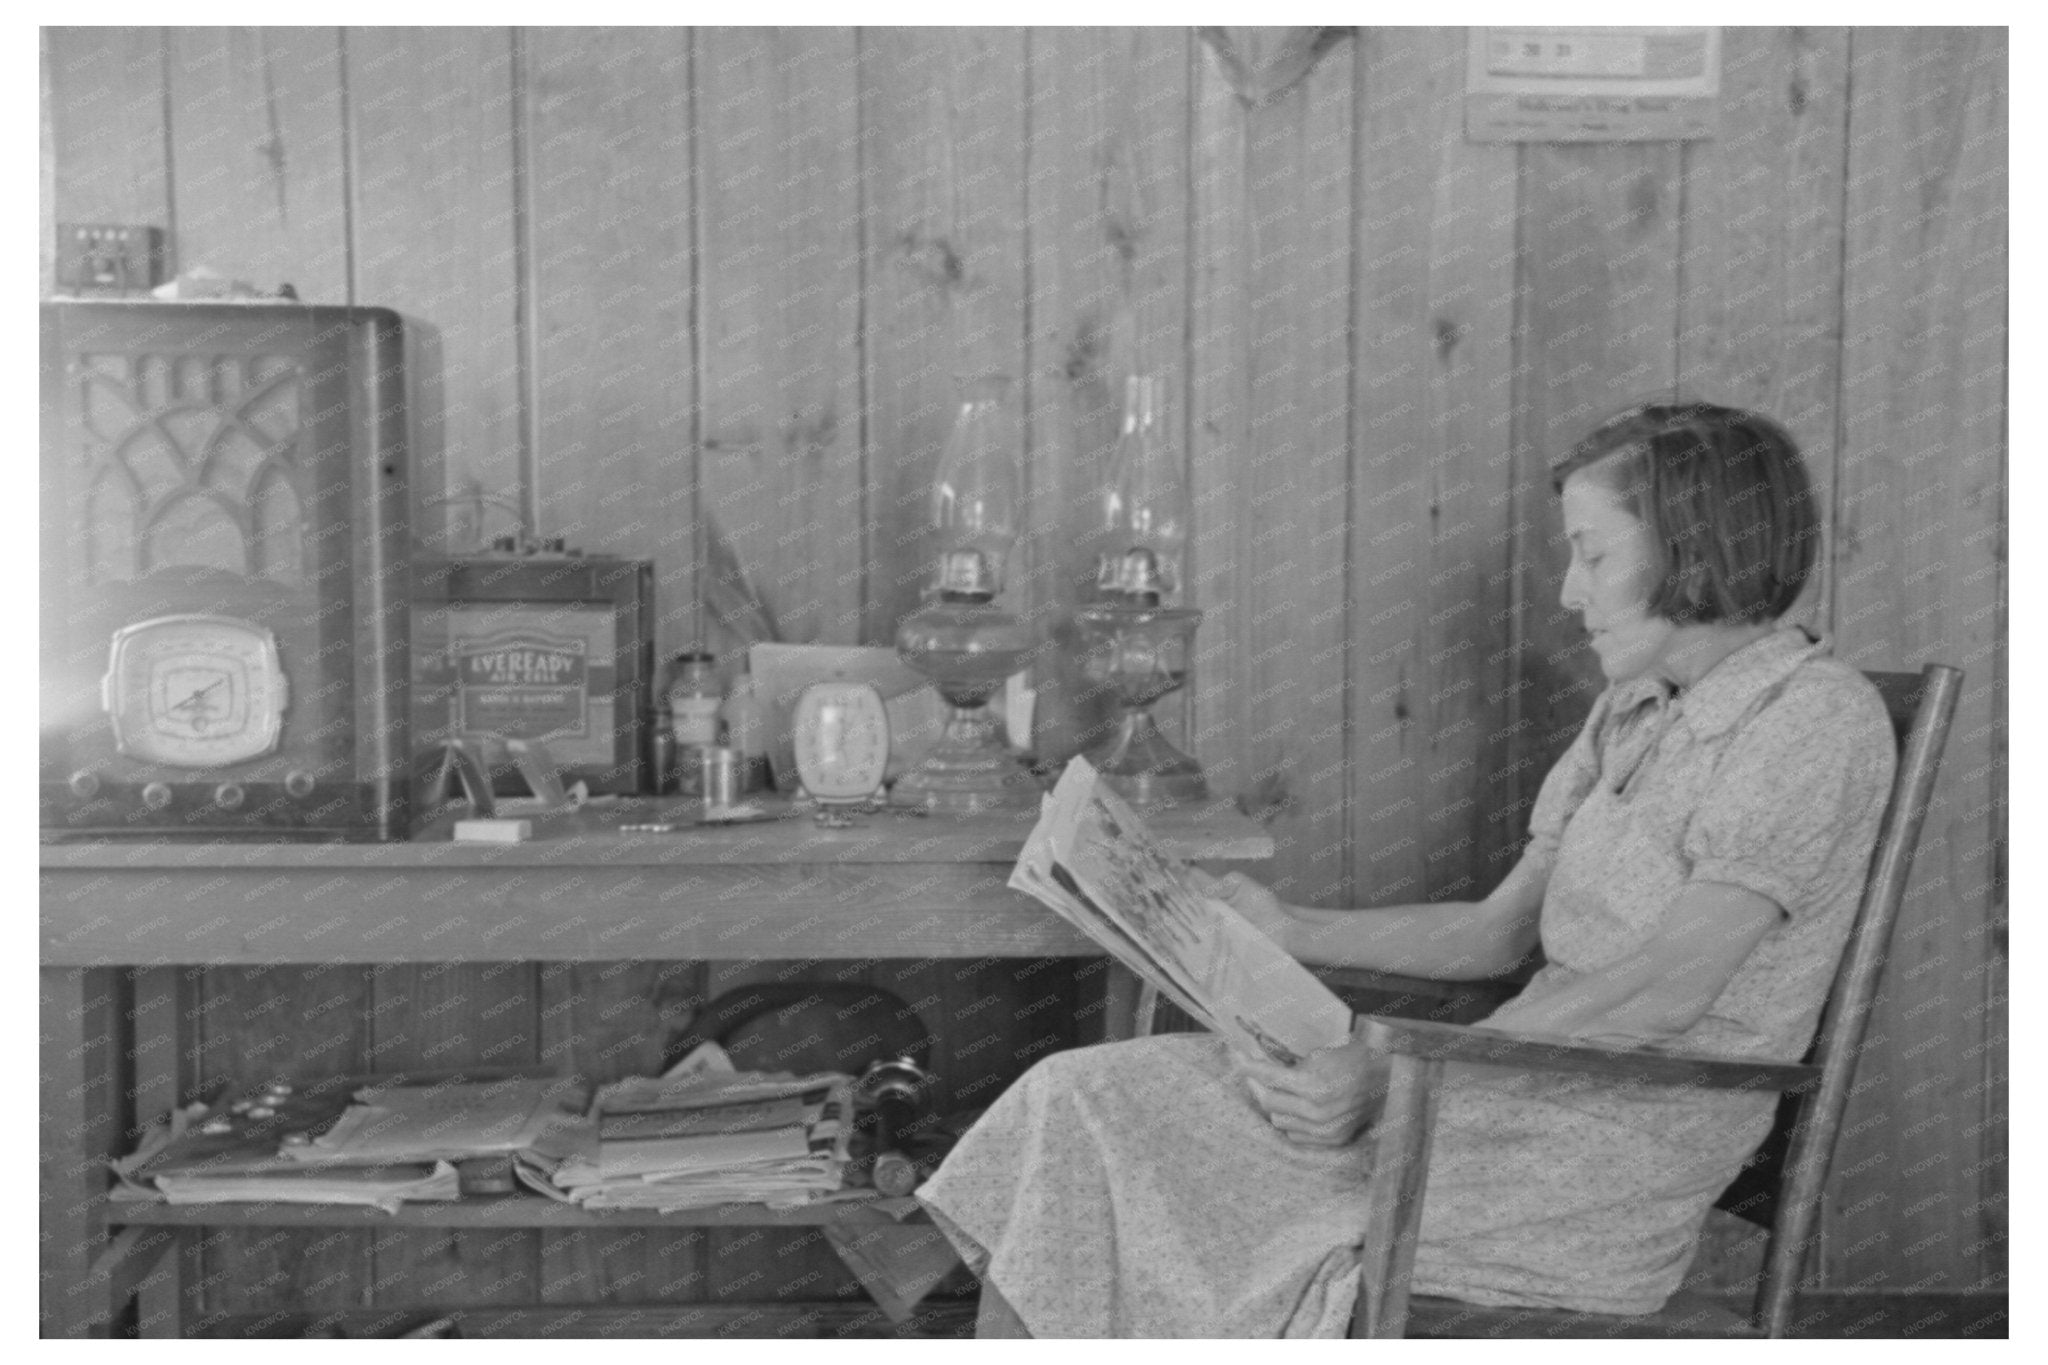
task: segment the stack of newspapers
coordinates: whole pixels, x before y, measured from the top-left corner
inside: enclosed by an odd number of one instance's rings
[[[1209,1029],[1288,1064],[1320,1048],[1343,1044],[1350,1036],[1352,1013],[1320,980],[1227,904],[1200,892],[1185,865],[1163,852],[1139,816],[1101,780],[1087,760],[1075,758],[1042,803],[1040,818],[1021,851],[1009,882],[1066,918]]]
[[[536,1191],[592,1209],[647,1209],[669,1211],[731,1203],[763,1203],[780,1208],[812,1202],[843,1189],[853,1125],[852,1078],[838,1072],[793,1076],[740,1072],[703,1072],[658,1078],[634,1077],[599,1088],[587,1123],[517,1155],[515,1170]]]
[[[265,1081],[232,1093],[214,1106],[181,1112],[114,1167],[121,1181],[116,1198],[155,1198],[178,1204],[262,1203],[359,1204],[395,1211],[404,1202],[456,1199],[461,1192],[457,1164],[479,1158],[501,1159],[581,1120],[589,1090],[576,1081],[554,1077],[447,1075],[429,1079],[414,1075],[392,1075]]]

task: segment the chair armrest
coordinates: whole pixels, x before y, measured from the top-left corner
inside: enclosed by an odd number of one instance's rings
[[[1730,1090],[1803,1091],[1818,1082],[1819,1066],[1732,1058],[1716,1058],[1638,1048],[1620,1048],[1514,1034],[1478,1027],[1365,1015],[1363,1032],[1374,1046],[1392,1054],[1430,1060],[1588,1074],[1624,1082]]]

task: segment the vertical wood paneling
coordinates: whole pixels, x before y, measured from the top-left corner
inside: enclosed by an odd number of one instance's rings
[[[1192,310],[1198,387],[1194,441],[1196,556],[1194,604],[1209,613],[1197,638],[1195,750],[1220,795],[1246,794],[1275,811],[1275,890],[1298,904],[1342,899],[1346,883],[1345,674],[1350,651],[1344,614],[1327,609],[1345,591],[1351,408],[1349,391],[1354,40],[1335,43],[1300,84],[1271,104],[1247,108],[1232,92],[1207,51],[1197,60]]]
[[[1245,613],[1232,588],[1242,569],[1237,506],[1247,494],[1241,474],[1251,444],[1250,411],[1242,393],[1249,370],[1248,288],[1240,261],[1249,232],[1247,200],[1230,189],[1243,179],[1249,136],[1242,109],[1208,52],[1197,46],[1191,55],[1188,261],[1189,377],[1188,454],[1193,514],[1188,560],[1191,603],[1204,611],[1187,690],[1194,723],[1191,751],[1204,765],[1212,790],[1264,815],[1272,812],[1246,784],[1247,754],[1235,718],[1243,709],[1241,677],[1246,671]]]
[[[786,642],[855,643],[861,599],[861,443],[858,360],[859,244],[854,34],[851,30],[704,29],[698,33],[696,110],[701,210],[697,215],[702,426],[701,505],[729,541],[751,586],[772,610]]]
[[[123,1045],[124,990],[116,970],[42,967],[39,971],[38,1057],[42,1075],[85,1073],[79,1085],[44,1094],[38,1113],[39,1237],[50,1244],[41,1253],[38,1289],[40,1336],[84,1336],[95,1315],[106,1311],[93,1293],[87,1272],[107,1242],[98,1217],[108,1184],[103,1162],[123,1150],[122,1115],[128,1100],[121,1092],[121,1071],[111,1055]]]
[[[594,1087],[629,1076],[659,1076],[666,1032],[655,1012],[659,989],[665,977],[701,978],[701,968],[682,964],[622,961],[609,963],[558,964],[541,970],[538,981],[539,1059],[559,1074],[579,1075]],[[539,1294],[542,1301],[569,1303],[679,1302],[701,1297],[706,1237],[702,1230],[642,1228],[552,1230],[540,1234]]]
[[[51,70],[52,30],[46,27],[38,32],[39,117],[38,122],[38,182],[39,294],[45,298],[55,293],[55,220],[58,157],[52,118],[55,101]]]
[[[688,32],[679,30],[534,29],[528,36],[532,133],[529,169],[534,217],[529,230],[537,295],[532,305],[538,362],[539,526],[589,550],[653,560],[656,569],[657,645],[662,657],[694,640],[694,464],[690,427],[695,388],[691,311],[692,166]]]
[[[514,218],[515,201],[512,42],[503,29],[350,29],[344,35],[356,165],[355,257],[360,301],[397,308],[420,325],[408,338],[414,342],[415,542],[437,552],[509,529],[504,510],[478,518],[469,506],[429,507],[438,492],[487,494],[516,509],[526,496],[520,444],[519,277]],[[381,973],[374,991],[376,1065],[457,1066],[477,1062],[480,1050],[523,1030],[524,1041],[496,1059],[530,1061],[536,1047],[529,1010],[485,1011],[507,999],[531,998],[530,973],[440,963]],[[432,1283],[452,1302],[518,1301],[535,1297],[536,1237],[503,1245],[495,1235],[422,1231],[376,1237],[374,1292],[388,1299]]]
[[[1016,382],[1010,421],[1022,492],[1031,486],[1025,463],[1027,384],[1027,36],[1019,28],[863,30],[859,38],[859,123],[863,309],[862,355],[866,424],[866,547],[862,642],[889,644],[902,618],[918,608],[930,576],[929,491],[964,381],[1002,374]],[[1071,1038],[1062,1021],[1021,1012],[1024,1001],[1048,999],[1072,1007],[1071,983],[1065,972],[1032,973],[1029,963],[901,960],[868,964],[861,978],[900,994],[933,1032],[934,1104],[987,1104],[1037,1053],[1027,1044],[1046,1030]],[[1002,602],[1013,611],[1038,605],[1022,580],[1032,567],[1029,535],[1012,551]]]
[[[171,148],[181,260],[269,290],[289,281],[305,303],[347,303],[342,104],[339,33],[331,28],[179,28],[170,32],[169,93]]]
[[[1843,189],[1847,127],[1847,29],[1724,28],[1723,89],[1717,136],[1685,144],[1679,310],[1679,382],[1683,394],[1757,409],[1784,423],[1804,453],[1822,509],[1832,507],[1840,371]],[[1790,619],[1825,630],[1825,558]]]
[[[1506,529],[1514,479],[1508,449],[1516,178],[1514,148],[1467,143],[1463,137],[1463,30],[1381,29],[1361,32],[1354,317],[1358,359],[1350,381],[1357,418],[1350,503],[1351,553],[1346,632],[1352,643],[1349,744],[1353,903],[1483,896],[1500,877],[1499,856],[1517,845],[1519,826],[1498,818],[1484,790],[1508,752],[1497,719],[1512,666],[1505,605],[1511,567]]]
[[[700,30],[696,57],[702,427],[701,496],[750,583],[774,614],[783,640],[854,643],[862,614],[863,456],[860,396],[861,200],[856,41],[852,30]],[[753,1229],[703,1235],[699,1297],[751,1300],[791,1293],[821,1298],[846,1289],[850,1277],[817,1233]],[[722,963],[705,968],[700,1004],[752,981],[859,979],[861,964]]]
[[[702,1234],[702,1277],[692,1297],[732,1302],[784,1298],[820,1300],[858,1295],[858,1283],[817,1230],[796,1230],[759,1227],[742,1230],[712,1229]],[[726,993],[752,984],[800,982],[858,983],[869,979],[873,964],[857,961],[743,961],[704,964],[702,993],[689,1002],[699,1010]]]
[[[1031,248],[1028,300],[1029,540],[1019,553],[1027,608],[1051,646],[1031,670],[1036,696],[1034,747],[1043,758],[1063,759],[1098,741],[1113,707],[1081,677],[1079,640],[1070,609],[1093,594],[1100,526],[1099,502],[1120,423],[1126,375],[1147,370],[1167,379],[1168,427],[1184,459],[1189,400],[1183,340],[1186,310],[1188,32],[1183,29],[1100,30],[1060,28],[1031,31],[1026,233]]]
[[[1567,557],[1547,465],[1609,413],[1635,400],[1670,396],[1675,385],[1680,201],[1679,143],[1548,144],[1532,143],[1521,148],[1512,446],[1517,466],[1514,518],[1509,529],[1517,568],[1515,608],[1521,670],[1507,724],[1513,733],[1515,801],[1501,816],[1521,831],[1542,778],[1579,728],[1603,682],[1575,614],[1560,607],[1558,597]]]
[[[863,257],[867,550],[861,641],[888,645],[903,617],[916,610],[930,573],[929,491],[963,380],[999,373],[1019,382],[1018,405],[1011,415],[1020,466],[1023,458],[1024,144],[1025,36],[1009,28],[869,29],[860,34],[859,139]],[[1005,601],[1019,605],[1017,592],[1006,589]],[[1012,553],[1011,581],[1022,558]]]
[[[1862,667],[1960,663],[1971,675],[1830,1197],[1822,1276],[1833,1287],[1969,1289],[2004,1275],[2004,39],[1998,31],[1729,29],[1718,136],[1693,144],[1476,146],[1461,139],[1462,31],[1371,30],[1338,43],[1294,90],[1248,109],[1187,29],[531,31],[519,71],[505,30],[46,29],[46,219],[164,224],[178,259],[330,302],[354,294],[414,321],[418,497],[463,491],[538,504],[539,530],[658,563],[664,650],[705,634],[695,616],[698,506],[714,515],[789,639],[887,643],[927,578],[926,496],[961,375],[1020,375],[1029,518],[1013,602],[1048,622],[1085,586],[1102,461],[1129,369],[1165,371],[1197,493],[1194,605],[1204,609],[1190,743],[1219,790],[1277,812],[1282,858],[1265,872],[1293,899],[1352,903],[1480,893],[1495,881],[1545,769],[1579,723],[1600,680],[1556,594],[1563,561],[1545,463],[1612,408],[1675,388],[1782,417],[1808,452],[1838,526],[1818,614]],[[611,1075],[656,1064],[645,998],[662,963],[566,967],[282,968],[196,977],[190,1082],[538,1056]],[[257,1230],[211,1239],[195,1265],[208,1309],[408,1299],[637,1301],[851,1294],[851,1279],[815,1238],[700,1233],[397,1237]],[[984,1105],[1038,1054],[1094,1030],[1071,971],[1026,964],[884,962],[685,967],[708,993],[750,976],[866,979],[913,1000],[935,1030],[943,1104]],[[1071,753],[1087,720],[1064,673],[1041,668],[1041,749]],[[429,545],[510,530],[510,513],[432,506],[419,523]],[[537,366],[537,483],[525,485],[519,357],[530,334]],[[1694,1268],[1711,1283],[1740,1278],[1755,1250],[1719,1237]],[[519,186],[535,212],[515,234]]]
[[[302,1081],[369,1071],[372,1048],[369,980],[375,970],[352,965],[286,965],[255,969],[218,968],[205,971],[193,1002],[199,1053],[195,1066],[198,1098],[214,1099],[229,1085],[245,1086],[280,1077]],[[372,1269],[370,1233],[345,1229],[278,1229],[221,1230],[207,1239],[196,1278],[205,1311],[262,1311],[291,1302],[321,1308],[357,1307]]]
[[[540,483],[535,491],[540,526],[588,549],[650,560],[656,565],[657,649],[662,657],[695,641],[695,468],[691,426],[696,380],[693,340],[693,130],[691,122],[691,35],[687,30],[535,29],[527,34],[533,261]],[[598,1084],[630,1074],[658,1074],[664,1036],[652,1006],[655,980],[675,963],[580,964],[539,976],[540,1059]],[[623,1229],[544,1233],[540,1237],[540,1298],[565,1302],[684,1301],[701,1289],[704,1235],[693,1230]]]
[[[1001,374],[1016,382],[1011,425],[1022,493],[1031,486],[1024,450],[1031,391],[1027,371],[1027,36],[1021,29],[867,29],[860,34],[859,114],[867,540],[861,640],[889,644],[902,618],[918,608],[930,576],[929,491],[963,384],[979,376]],[[1048,1029],[1070,1038],[1061,1020],[1020,1014],[1022,1001],[1049,998],[1072,1009],[1071,981],[1064,971],[1035,975],[1019,962],[903,961],[869,964],[862,977],[901,996],[933,1031],[934,1104],[987,1104],[1035,1055],[1017,1044]],[[1026,613],[1041,601],[1024,582],[1033,564],[1028,532],[1010,558],[1003,603]]]
[[[348,29],[343,39],[354,128],[358,301],[398,309],[413,321],[410,400],[414,433],[414,540],[430,552],[445,553],[514,529],[517,512],[438,503],[440,494],[496,497],[515,509],[524,493],[519,445],[518,274],[514,247],[510,40],[504,29],[366,29]]]
[[[162,226],[173,239],[165,123],[165,31],[157,28],[59,28],[48,29],[52,99],[49,113],[55,165],[53,219],[59,222],[110,222]],[[173,271],[179,258],[174,239],[169,247]]]
[[[483,964],[437,963],[420,966],[381,965],[372,969],[373,1065],[376,1070],[408,1069],[451,1071],[472,1067],[527,1065],[541,1060],[536,974],[567,972],[568,966],[499,962]],[[373,1300],[382,1303],[444,1302],[452,1305],[538,1301],[539,1234],[534,1231],[469,1230],[413,1228],[373,1234]]]
[[[195,1042],[200,1036],[197,1004],[204,972],[188,967],[141,967],[126,973],[133,988],[133,1055],[132,1126],[119,1150],[125,1156],[151,1124],[167,1123],[172,1112],[201,1097],[198,1085]],[[197,1316],[192,1270],[202,1253],[189,1241],[171,1250],[155,1274],[139,1287],[136,1304],[138,1337],[158,1338],[174,1336],[177,1324]]]
[[[1995,757],[2005,378],[2005,45],[2002,30],[1971,30],[1858,30],[1852,41],[1843,379],[1844,449],[1839,484],[1835,611],[1843,658],[1864,667],[1916,668],[1929,660],[1959,665],[1969,674],[1894,943],[1838,1162],[1824,1266],[1831,1287],[1974,1289],[2002,1213],[1980,1196],[2004,1161],[1986,1073],[1994,993],[1995,803],[2003,794]]]

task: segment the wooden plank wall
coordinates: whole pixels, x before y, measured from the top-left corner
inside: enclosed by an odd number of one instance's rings
[[[1514,854],[1537,783],[1584,713],[1598,677],[1556,595],[1563,566],[1546,461],[1610,407],[1674,390],[1770,410],[1798,435],[1832,507],[1827,571],[1801,610],[1863,667],[1958,663],[1971,677],[1831,1194],[1817,1281],[1836,1287],[1964,1290],[2005,1280],[2005,40],[2002,30],[1727,29],[1720,135],[1692,144],[1478,146],[1462,138],[1463,30],[1367,29],[1333,41],[1300,83],[1261,104],[1241,99],[1205,38],[1185,29],[693,30],[53,29],[45,32],[45,220],[162,223],[180,264],[404,311],[420,326],[417,508],[424,546],[461,544],[517,524],[658,565],[662,650],[710,637],[698,590],[713,520],[789,640],[884,643],[919,594],[925,494],[960,375],[1013,375],[1029,512],[1012,595],[1057,647],[1039,669],[1042,749],[1071,753],[1102,718],[1058,650],[1092,562],[1093,505],[1127,372],[1163,373],[1197,504],[1193,600],[1207,612],[1191,693],[1162,709],[1223,789],[1271,817],[1282,854],[1267,874],[1294,899],[1338,905],[1477,894]],[[249,1066],[571,1058],[605,1076],[652,1065],[659,1038],[647,1002],[666,977],[696,999],[750,976],[846,974],[927,1002],[952,1086],[978,1104],[1045,1046],[1072,1042],[1086,993],[1069,974],[958,964],[648,964],[210,972],[179,989],[199,1037],[174,1079],[189,1092]],[[209,1310],[404,1298],[429,1283],[452,1302],[852,1294],[816,1247],[682,1232],[642,1236],[258,1234],[210,1239],[196,1268]],[[1737,1280],[1754,1250],[1714,1241],[1703,1273]]]

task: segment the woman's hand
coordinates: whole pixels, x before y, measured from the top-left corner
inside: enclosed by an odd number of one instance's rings
[[[1266,1057],[1232,1053],[1240,1073],[1246,1081],[1255,1102],[1282,1135],[1302,1146],[1333,1148],[1348,1145],[1378,1115],[1387,1090],[1389,1063],[1385,1056],[1369,1046],[1361,1035],[1355,1035],[1349,1043],[1316,1051],[1290,1068]]]
[[[1288,906],[1259,882],[1239,872],[1232,872],[1220,877],[1211,876],[1197,868],[1190,867],[1191,881],[1204,895],[1224,902],[1282,948],[1292,952],[1291,938],[1300,921],[1293,916]]]

